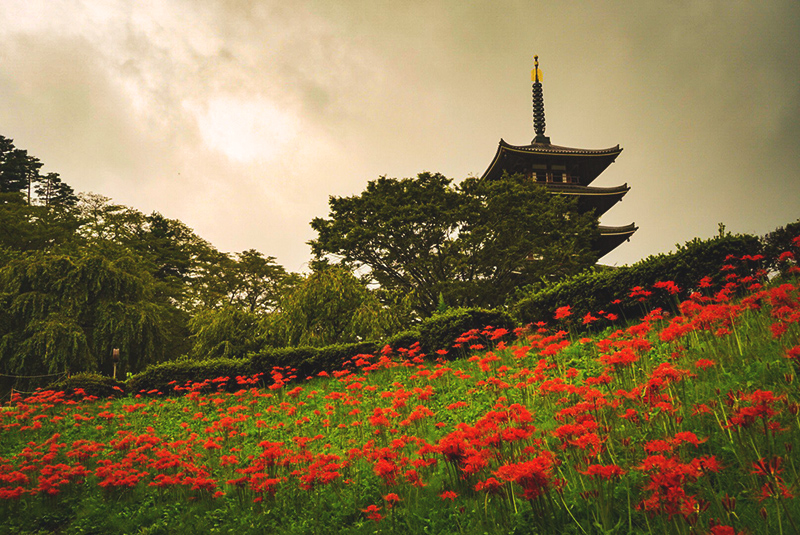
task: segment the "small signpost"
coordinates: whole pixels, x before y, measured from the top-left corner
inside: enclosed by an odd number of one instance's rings
[[[116,380],[116,376],[117,364],[119,361],[119,355],[120,353],[118,348],[116,348],[112,349],[113,370],[113,379]]]

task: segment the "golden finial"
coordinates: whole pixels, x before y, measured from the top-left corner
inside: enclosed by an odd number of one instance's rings
[[[531,72],[531,78],[532,82],[541,82],[543,79],[542,71],[538,68],[539,66],[538,59],[538,55],[534,55],[535,64],[534,68]]]

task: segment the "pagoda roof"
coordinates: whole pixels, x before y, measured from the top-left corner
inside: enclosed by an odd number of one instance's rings
[[[597,217],[605,213],[615,204],[621,200],[630,189],[627,185],[627,183],[620,186],[610,187],[592,187],[575,184],[547,183],[546,186],[548,191],[553,194],[572,196],[578,197],[577,208],[580,213],[584,213],[590,210],[594,210]]]
[[[567,147],[555,145],[548,143],[534,142],[529,145],[524,145],[520,146],[507,143],[501,138],[499,146],[509,150],[545,154],[572,155],[595,156],[603,156],[611,154],[615,156],[619,154],[623,150],[618,145],[604,149],[584,149]]]
[[[561,194],[587,196],[604,196],[624,194],[631,190],[626,183],[620,186],[606,187],[598,187],[584,186],[575,184],[547,183],[546,186],[549,191]]]
[[[610,252],[622,243],[630,238],[638,229],[634,223],[623,226],[606,226],[600,225],[598,228],[600,235],[594,247],[601,257]]]
[[[555,159],[574,162],[580,165],[582,169],[581,183],[587,185],[608,167],[623,150],[618,145],[604,149],[584,149],[560,146],[541,142],[534,142],[528,145],[511,145],[501,138],[494,158],[481,178],[497,179],[501,177],[504,171],[511,173],[523,171],[534,163]]]

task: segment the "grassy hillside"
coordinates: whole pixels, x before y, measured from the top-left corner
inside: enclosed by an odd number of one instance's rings
[[[800,533],[799,454],[800,281],[792,274],[778,282],[730,277],[725,288],[673,304],[673,310],[652,310],[642,320],[578,338],[573,327],[592,324],[592,317],[574,318],[566,302],[550,325],[519,330],[517,342],[496,344],[504,329],[468,333],[459,341],[470,357],[449,362],[411,350],[354,357],[347,368],[302,381],[288,369],[274,369],[271,376],[224,377],[199,383],[175,384],[173,393],[148,392],[120,399],[99,399],[50,391],[17,398],[0,413],[0,533],[656,533],[675,534]],[[226,393],[219,386],[238,382],[240,390]]]

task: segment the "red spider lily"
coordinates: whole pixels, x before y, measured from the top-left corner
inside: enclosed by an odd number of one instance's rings
[[[553,455],[546,452],[541,455],[531,460],[518,463],[510,463],[501,466],[493,473],[501,479],[519,484],[523,488],[525,499],[532,500],[537,498],[548,491],[555,483],[552,477]]]
[[[380,522],[383,518],[379,511],[380,511],[380,507],[376,505],[369,505],[366,509],[362,509],[362,512],[367,513],[367,518],[376,522]]]
[[[565,318],[571,315],[571,311],[570,308],[572,308],[568,305],[557,308],[554,319],[556,320],[560,320]]]
[[[387,505],[387,509],[392,509],[395,505],[401,501],[401,498],[395,493],[389,493],[383,497]]]
[[[586,325],[590,324],[596,321],[598,321],[599,318],[592,315],[591,313],[587,313],[583,318],[582,322],[585,326]]]
[[[785,399],[785,395],[776,397],[772,391],[767,391],[757,390],[750,394],[743,394],[740,392],[740,401],[752,403],[751,405],[738,407],[729,420],[726,428],[747,427],[753,424],[757,419],[761,419],[766,424],[768,419],[779,413],[773,407],[777,402]]]
[[[702,443],[706,442],[707,439],[698,439],[694,432],[687,431],[679,432],[675,434],[672,440],[672,443],[677,446],[683,443],[689,443],[697,447]]]
[[[706,359],[705,358],[701,359],[698,359],[695,363],[695,367],[701,370],[703,370],[716,365],[716,362],[710,359]]]
[[[653,286],[653,288],[660,289],[666,289],[670,295],[675,295],[681,292],[679,287],[672,281],[664,281],[662,282],[656,282]]]
[[[396,479],[400,471],[399,465],[388,459],[383,458],[374,463],[373,470],[376,475],[382,478],[387,485],[396,485]]]
[[[752,464],[754,469],[751,473],[764,477],[767,477],[780,479],[779,476],[783,471],[782,465],[783,461],[783,457],[774,457],[769,460],[762,458],[758,461]]]
[[[422,488],[426,486],[419,473],[414,469],[410,469],[403,473],[403,476],[406,482],[415,487]]]
[[[694,514],[699,506],[694,496],[687,494],[686,486],[698,480],[704,473],[718,470],[719,466],[713,456],[692,459],[689,463],[684,463],[675,457],[666,457],[662,455],[650,455],[635,469],[649,473],[650,480],[643,488],[651,494],[639,504],[636,508],[655,513],[667,514],[670,519],[675,515],[680,515],[688,517]]]
[[[638,302],[642,302],[652,295],[652,292],[646,290],[640,286],[635,286],[637,287],[632,288],[629,297],[632,298],[637,298]]]
[[[620,477],[626,473],[622,468],[616,465],[607,465],[593,464],[588,466],[585,471],[578,471],[582,474],[601,479],[609,480]]]
[[[458,496],[457,492],[451,491],[445,491],[439,495],[442,500],[450,500],[451,502],[455,500]]]
[[[499,481],[493,477],[489,477],[484,481],[480,481],[475,485],[474,489],[477,491],[483,491],[489,494],[499,494],[502,490],[503,483]]]

